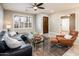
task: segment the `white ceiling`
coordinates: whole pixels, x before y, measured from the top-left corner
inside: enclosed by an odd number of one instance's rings
[[[32,10],[34,9],[29,7],[33,7],[31,5],[34,3],[4,3],[2,4],[4,9],[9,10],[18,11],[19,12],[30,13],[34,14],[43,13],[51,13],[60,11],[74,8],[78,8],[79,7],[79,3],[44,3],[42,6],[46,8],[41,10],[42,9],[38,9],[37,11]]]

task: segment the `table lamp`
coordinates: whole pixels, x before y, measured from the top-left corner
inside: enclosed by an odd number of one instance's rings
[[[9,23],[6,27],[8,32],[10,31],[11,25]]]

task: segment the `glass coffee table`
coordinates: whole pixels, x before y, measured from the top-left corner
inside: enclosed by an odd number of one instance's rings
[[[44,56],[46,53],[45,52],[49,51],[49,40],[48,42],[49,39],[43,36],[41,40],[40,41],[36,41],[32,40],[33,53],[33,55],[36,55],[34,56],[38,55],[41,56],[39,55]]]

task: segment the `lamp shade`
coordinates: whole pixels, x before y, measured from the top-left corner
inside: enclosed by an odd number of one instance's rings
[[[7,25],[6,27],[7,29],[11,28],[11,25]]]

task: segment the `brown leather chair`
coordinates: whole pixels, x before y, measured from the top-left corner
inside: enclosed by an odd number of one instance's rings
[[[72,31],[71,30],[70,35],[72,35],[72,38],[70,39],[66,39],[65,40],[64,35],[57,35],[56,38],[58,41],[58,43],[62,44],[66,46],[72,46],[75,40],[77,39],[78,33],[77,31]]]

